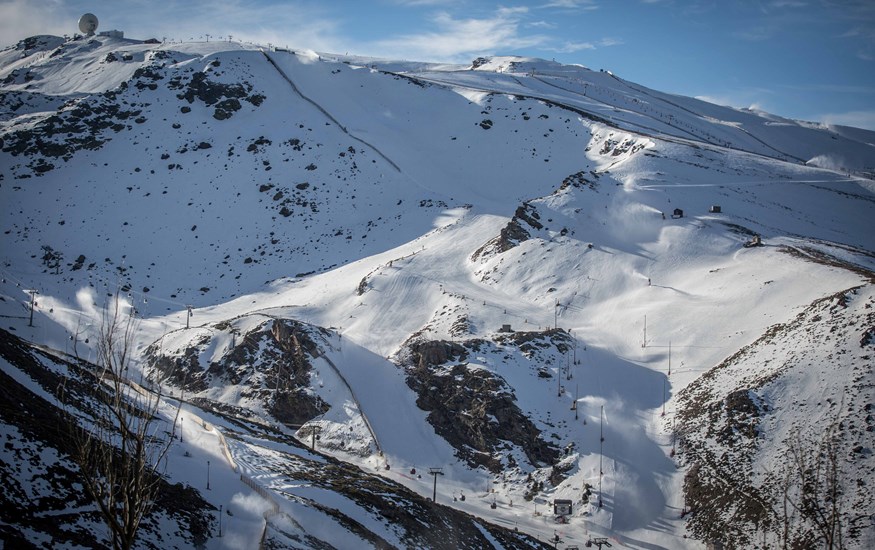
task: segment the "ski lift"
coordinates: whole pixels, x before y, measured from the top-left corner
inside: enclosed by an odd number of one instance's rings
[[[493,501],[490,506],[491,509],[495,509],[497,508],[497,504],[494,498]]]
[[[416,470],[414,466],[413,468],[410,469],[410,473],[411,475],[415,475],[416,474]]]

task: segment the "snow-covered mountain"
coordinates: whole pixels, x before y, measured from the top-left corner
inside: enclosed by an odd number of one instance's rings
[[[465,67],[269,49],[227,42],[160,44],[106,37],[67,39],[39,35],[0,52],[0,168],[3,376],[18,385],[4,397],[4,475],[21,489],[5,496],[4,510],[49,492],[42,469],[72,473],[61,442],[32,431],[23,411],[34,410],[47,422],[57,404],[50,381],[69,372],[72,352],[88,362],[103,308],[118,295],[138,322],[139,371],[184,400],[182,434],[168,461],[167,481],[186,493],[190,516],[163,504],[142,544],[252,548],[266,531],[272,547],[528,547],[559,537],[564,545],[582,545],[596,535],[630,547],[697,548],[716,540],[730,547],[779,547],[789,525],[801,541],[820,540],[816,524],[781,507],[801,494],[789,481],[791,451],[833,426],[842,475],[840,515],[846,548],[875,545],[873,470],[873,354],[875,350],[875,132],[789,120],[650,90],[607,72],[527,58],[480,58]],[[3,515],[3,537],[81,545],[82,529],[102,536],[98,522],[77,517],[88,502],[29,505],[27,513]],[[79,536],[63,538],[43,518],[62,515]],[[221,490],[204,491],[201,463],[208,460]],[[557,524],[553,500],[571,499],[574,511]],[[232,513],[218,538],[213,516],[220,505]],[[40,472],[24,477],[25,460]]]

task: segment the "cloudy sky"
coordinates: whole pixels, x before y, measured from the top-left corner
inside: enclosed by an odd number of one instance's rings
[[[467,62],[480,55],[524,55],[607,69],[626,79],[657,89],[738,107],[753,107],[791,118],[875,129],[875,0],[559,0],[523,1],[425,0],[223,0],[0,0],[0,41],[4,47],[33,34],[73,34],[80,14],[92,11],[100,20],[100,30],[121,29],[127,37],[192,40],[220,37],[329,52],[426,61]]]

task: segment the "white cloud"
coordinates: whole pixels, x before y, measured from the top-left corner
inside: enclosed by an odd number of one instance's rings
[[[613,38],[605,38],[595,42],[566,42],[559,46],[549,47],[544,45],[543,49],[559,53],[573,53],[586,50],[590,50],[624,44],[625,43],[621,40]]]
[[[152,11],[161,11],[156,21],[175,21],[161,33],[178,33],[176,37],[185,39],[208,32],[214,35],[233,35],[236,40],[290,45],[294,47],[304,47],[322,50],[331,49],[340,44],[338,24],[329,13],[309,5],[295,2],[254,4],[240,0],[227,0],[217,3],[206,0],[173,0],[153,4]],[[151,4],[149,0],[140,0]]]
[[[77,25],[78,18],[66,13],[60,3],[52,0],[1,0],[0,5],[0,36],[2,40],[1,46],[11,45],[24,38],[40,34],[52,34],[56,35],[71,34],[78,32]]]
[[[498,7],[497,13],[502,16],[509,16],[528,13],[529,9],[528,7],[521,6],[517,7]]]
[[[538,7],[548,8],[592,10],[598,9],[598,6],[595,0],[552,0]]]
[[[624,44],[623,40],[615,38],[602,38],[598,43],[598,47],[607,47]]]
[[[865,28],[857,26],[840,35],[839,38],[850,39],[858,44],[857,57],[862,60],[867,61],[872,61],[875,57],[875,25],[871,28]]]
[[[379,50],[376,54],[391,57],[415,58],[433,60],[460,61],[472,55],[494,53],[506,50],[537,46],[546,42],[547,37],[539,35],[524,35],[520,33],[521,17],[526,10],[500,8],[492,17],[459,19],[448,13],[443,12],[433,15],[431,23],[436,27],[435,31],[416,34],[409,34],[378,41],[373,45]]]
[[[459,0],[393,0],[394,4],[405,6],[443,6],[457,4],[459,3]]]
[[[793,0],[773,0],[775,1],[769,2],[768,7],[772,9],[795,8],[800,8],[807,7],[808,3],[803,1]]]
[[[775,33],[775,27],[762,25],[761,26],[757,26],[735,31],[730,34],[734,37],[743,40],[753,42],[765,41],[773,37]]]
[[[564,44],[552,50],[558,53],[572,53],[585,50],[592,50],[596,49],[596,46],[590,42],[577,42],[573,43],[567,42]]]

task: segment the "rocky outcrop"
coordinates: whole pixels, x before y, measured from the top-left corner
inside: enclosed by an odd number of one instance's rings
[[[788,323],[771,326],[758,340],[741,349],[679,392],[678,425],[679,456],[687,468],[684,485],[685,501],[690,511],[688,526],[698,539],[720,541],[727,547],[743,547],[765,538],[781,547],[828,547],[827,538],[839,533],[847,547],[871,547],[871,528],[866,534],[868,519],[856,511],[872,509],[875,495],[868,481],[875,473],[872,451],[875,423],[871,411],[874,398],[872,343],[866,336],[875,324],[875,291],[868,285],[847,290],[815,301]]]
[[[540,222],[540,215],[534,206],[527,202],[517,208],[513,217],[500,232],[499,236],[495,237],[486,243],[472,254],[471,258],[474,262],[481,258],[485,259],[493,255],[505,252],[531,238],[531,231],[541,230],[544,226]]]
[[[75,422],[90,422],[101,414],[95,404],[96,393],[111,391],[109,385],[97,383],[95,373],[101,370],[97,365],[31,344],[0,328],[0,358],[4,364],[0,372],[0,430],[4,435],[4,445],[0,453],[0,539],[10,548],[34,548],[36,540],[52,540],[52,547],[71,547],[94,548],[102,547],[108,536],[96,506],[83,489],[82,473],[72,458],[76,451]],[[193,487],[178,483],[174,484],[159,476],[155,480],[159,487],[155,504],[144,519],[138,534],[138,547],[167,547],[167,532],[174,532],[181,547],[201,547],[210,535],[211,507]],[[26,386],[19,382],[25,379],[30,381]]]
[[[408,384],[417,394],[417,405],[428,413],[427,420],[435,429],[436,433],[448,441],[457,451],[457,455],[474,467],[484,467],[494,472],[500,471],[504,466],[500,457],[501,452],[513,446],[519,447],[533,466],[541,466],[554,463],[560,451],[542,439],[540,431],[517,405],[514,392],[502,378],[485,369],[470,365],[465,362],[471,350],[477,350],[485,341],[473,340],[464,344],[442,341],[422,341],[408,344]]]
[[[310,332],[318,329],[293,320],[277,319],[267,321],[241,335],[227,323],[220,325],[220,331],[230,333],[232,343],[217,361],[202,365],[201,353],[213,339],[205,335],[183,350],[170,353],[162,353],[160,344],[154,344],[147,349],[146,354],[156,370],[172,384],[194,394],[205,392],[211,385],[240,386],[241,397],[260,400],[266,410],[283,423],[299,425],[325,412],[330,407],[310,389],[311,361],[321,353],[318,346],[310,336]]]

